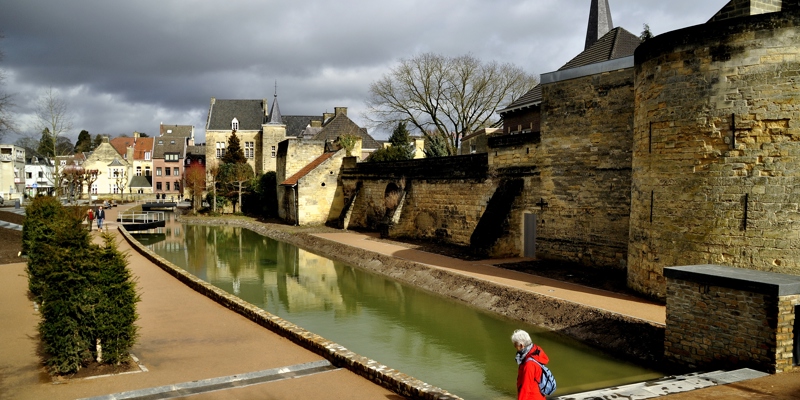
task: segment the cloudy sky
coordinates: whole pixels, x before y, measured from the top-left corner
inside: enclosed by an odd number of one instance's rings
[[[138,131],[156,135],[160,123],[194,125],[200,142],[204,141],[204,130],[210,99],[272,99],[276,80],[281,111],[283,115],[319,115],[338,106],[348,107],[348,116],[364,126],[367,122],[362,116],[370,83],[387,73],[397,61],[425,51],[454,56],[470,53],[485,61],[511,62],[537,75],[555,70],[583,50],[591,0],[341,0],[334,2],[319,0],[237,0],[215,1],[179,0],[3,0],[0,10],[0,50],[5,54],[0,66],[6,76],[5,85],[0,90],[14,95],[17,130],[37,137],[34,114],[36,101],[50,88],[66,101],[73,118],[73,131],[67,134],[74,141],[81,129],[114,136]],[[655,34],[705,22],[729,0],[610,0],[613,23],[639,35],[645,22]],[[7,136],[3,142],[13,142],[17,136]],[[385,133],[375,132],[376,138],[385,138]]]

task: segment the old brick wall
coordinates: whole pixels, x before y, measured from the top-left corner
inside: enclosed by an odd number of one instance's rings
[[[631,154],[633,122],[633,67],[619,70],[543,84],[542,122],[541,143],[535,156],[541,172],[538,191],[527,191],[527,210],[538,210],[537,239],[537,257],[575,261],[587,266],[625,268],[629,231]]]
[[[800,275],[800,157],[800,39],[800,14],[796,10],[717,22],[667,33],[646,42],[636,50],[636,101],[628,276],[629,286],[662,299],[665,295],[664,266],[709,263]]]
[[[318,157],[324,153],[325,146],[323,141],[313,141],[301,140],[294,138],[290,138],[278,143],[276,158],[276,179],[278,184],[277,191],[279,217],[287,222],[296,223],[297,219],[295,204],[300,199],[295,199],[296,195],[291,187],[281,185],[285,180],[289,178]]]

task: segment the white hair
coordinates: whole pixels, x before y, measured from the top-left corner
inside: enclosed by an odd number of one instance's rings
[[[511,339],[514,344],[520,344],[524,346],[529,346],[532,342],[530,335],[526,331],[517,329],[512,333]]]

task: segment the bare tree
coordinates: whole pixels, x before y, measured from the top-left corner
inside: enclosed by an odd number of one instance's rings
[[[448,155],[457,154],[458,145],[462,137],[471,132],[489,125],[496,110],[527,92],[537,84],[537,77],[512,64],[500,64],[495,61],[484,63],[472,55],[451,57],[430,53],[424,53],[409,59],[402,59],[399,65],[370,86],[366,114],[371,121],[389,130],[400,122],[406,122],[413,126],[429,140],[431,131],[447,139]]]
[[[67,155],[58,151],[64,151],[64,146],[58,146],[60,136],[66,133],[72,129],[72,115],[69,113],[66,101],[57,94],[51,86],[43,96],[38,99],[36,107],[36,113],[38,128],[39,132],[47,129],[52,138],[52,153],[55,157]],[[61,190],[60,183],[63,177],[59,163],[55,161],[53,175],[53,185],[57,194]]]

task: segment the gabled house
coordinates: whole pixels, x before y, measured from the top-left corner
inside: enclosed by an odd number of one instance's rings
[[[22,196],[25,186],[24,172],[25,170],[25,149],[21,147],[9,144],[0,145],[0,193],[6,201],[14,199],[18,199]]]
[[[25,171],[25,195],[28,197],[35,197],[40,194],[52,195],[54,191],[53,180],[53,160],[26,148]]]
[[[361,139],[361,151],[357,154],[351,154],[361,160],[365,159],[373,152],[383,146],[368,134],[367,129],[359,126],[348,117],[346,107],[334,107],[334,113],[327,113],[323,114],[323,119],[319,131],[314,134],[313,140],[322,141],[330,144],[335,143],[338,138],[342,136],[349,135],[357,137]]]
[[[153,193],[152,175],[153,167],[153,161],[152,157],[154,138],[148,137],[141,137],[139,132],[134,132],[132,137],[120,137],[109,140],[112,145],[132,166],[131,176],[128,185],[128,193],[147,194]]]
[[[108,137],[104,136],[101,143],[86,159],[82,164],[76,164],[68,168],[81,168],[85,171],[97,171],[96,179],[87,189],[91,195],[121,195],[130,191],[128,190],[131,174],[131,163],[111,145]]]
[[[153,164],[154,174],[152,178],[153,182],[153,192],[157,195],[179,197],[182,192],[182,185],[184,162],[187,147],[194,144],[194,127],[190,125],[166,125],[162,124],[160,128],[160,136],[154,138],[153,153]]]
[[[266,99],[254,100],[229,100],[217,99],[212,97],[206,125],[206,162],[208,166],[216,166],[225,153],[230,135],[235,131],[248,162],[257,175],[276,170],[276,163],[278,144],[287,138],[300,136],[313,120],[319,120],[319,117],[309,116],[290,116],[282,115],[275,95],[271,109],[268,113],[268,103]]]

